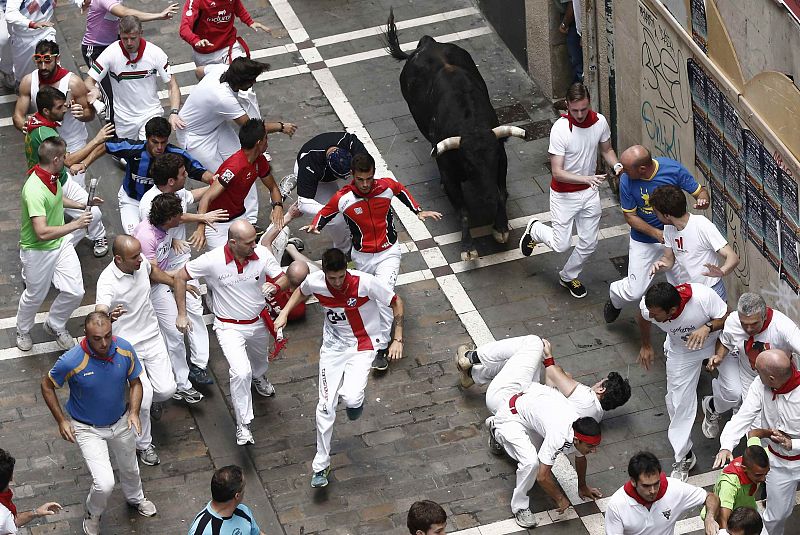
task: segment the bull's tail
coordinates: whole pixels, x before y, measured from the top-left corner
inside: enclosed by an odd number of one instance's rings
[[[400,44],[392,8],[390,8],[390,13],[387,24],[387,30],[383,36],[387,49],[392,57],[399,61],[403,61],[409,59],[411,56],[402,50]]]

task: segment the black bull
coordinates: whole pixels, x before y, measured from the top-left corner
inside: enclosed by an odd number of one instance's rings
[[[506,186],[507,160],[504,143],[509,135],[524,137],[526,132],[518,127],[500,126],[485,83],[469,53],[457,45],[439,42],[427,35],[421,38],[415,50],[410,53],[403,52],[400,46],[393,14],[391,10],[387,26],[386,40],[391,57],[406,62],[400,75],[401,92],[420,131],[432,145],[431,155],[436,157],[442,185],[448,198],[460,217],[462,236],[462,260],[477,259],[478,255],[470,233],[469,206],[479,206],[494,213],[493,236],[498,243],[506,243],[509,235],[508,218],[506,210],[507,191]]]

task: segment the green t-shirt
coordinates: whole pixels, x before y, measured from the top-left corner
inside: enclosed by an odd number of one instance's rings
[[[39,163],[38,150],[41,143],[46,139],[59,136],[58,132],[54,128],[45,126],[40,126],[25,136],[25,151],[28,169],[31,169]],[[62,187],[68,178],[66,166],[61,171],[60,180]]]
[[[712,492],[720,498],[720,507],[729,509],[732,511],[740,507],[744,507],[756,509],[755,491],[752,496],[749,494],[755,484],[742,485],[737,474],[728,474],[721,472]],[[747,442],[747,446],[761,445],[760,439],[756,437],[750,437]],[[701,517],[705,519],[706,512],[705,506],[701,512]]]
[[[22,189],[21,198],[22,219],[20,230],[20,248],[31,250],[53,250],[59,248],[64,237],[43,241],[38,238],[33,228],[31,217],[42,216],[46,217],[46,226],[64,226],[64,213],[61,182],[57,182],[57,190],[55,196],[34,171],[26,181]]]

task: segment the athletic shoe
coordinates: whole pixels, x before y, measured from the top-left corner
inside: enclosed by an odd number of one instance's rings
[[[249,429],[249,425],[243,424],[237,426],[236,433],[236,441],[238,445],[254,444],[254,437]]]
[[[382,349],[377,351],[376,355],[371,365],[371,369],[378,371],[386,371],[389,367],[389,363],[387,357],[388,349]]]
[[[287,240],[287,245],[290,244],[294,246],[297,250],[299,252],[300,252],[304,251],[305,247],[303,240],[297,237],[292,237]]]
[[[140,461],[144,464],[150,466],[154,466],[160,464],[160,459],[152,442],[148,447],[143,450],[137,450],[137,455]]]
[[[159,421],[163,414],[163,404],[160,402],[151,402],[150,416],[153,421]]]
[[[56,337],[56,342],[59,348],[66,351],[75,346],[75,340],[67,330],[56,332],[50,324],[46,320],[43,324],[44,331],[50,335]]]
[[[314,473],[311,480],[311,488],[322,488],[327,486],[329,482],[328,477],[331,470],[330,465],[324,469],[320,471]]]
[[[31,351],[33,343],[32,339],[29,333],[22,333],[18,331],[16,333],[16,345],[20,351]]]
[[[271,397],[275,395],[275,388],[265,376],[259,377],[252,377],[252,383],[255,388],[256,392],[260,395],[264,397]]]
[[[489,418],[487,421],[489,432],[489,436],[488,445],[490,453],[497,455],[502,455],[505,451],[503,446],[497,441],[495,434],[495,427],[493,422],[493,418]]]
[[[139,514],[145,517],[151,517],[157,515],[157,510],[155,506],[152,502],[145,498],[141,502],[137,504],[129,503],[128,505],[136,509]]]
[[[359,419],[363,412],[363,401],[362,404],[357,407],[346,407],[346,413],[349,420],[353,421]]]
[[[206,385],[210,385],[214,384],[213,378],[209,375],[206,369],[200,367],[190,363],[189,378],[192,383],[197,384]]]
[[[568,282],[563,280],[559,278],[560,285],[563,287],[568,289],[571,295],[575,298],[579,299],[584,297],[587,295],[587,291],[585,287],[578,279],[574,279]]]
[[[184,401],[189,404],[193,404],[197,403],[203,399],[203,395],[192,387],[186,389],[177,389],[175,393],[171,396],[175,400]]]
[[[86,535],[100,535],[100,516],[94,517],[88,512],[84,515],[82,527],[83,527],[83,533]]]
[[[516,523],[520,526],[524,528],[533,528],[537,526],[537,522],[534,515],[530,509],[526,508],[518,511],[514,514]]]
[[[460,374],[459,380],[462,387],[466,389],[472,386],[474,382],[470,372],[473,365],[471,360],[466,354],[471,351],[470,347],[466,345],[461,345],[457,348],[457,352],[455,358],[455,364]]]
[[[293,173],[282,178],[279,184],[279,190],[282,196],[282,200],[285,200],[289,196],[291,192],[295,187],[297,183],[297,175]]]
[[[691,450],[688,455],[683,459],[673,464],[673,469],[670,477],[686,482],[689,476],[689,471],[696,465],[696,458],[693,452]]]
[[[534,249],[537,244],[533,239],[531,235],[532,226],[539,221],[536,219],[531,219],[528,223],[522,236],[519,242],[519,248],[523,256],[527,257],[531,255]]]
[[[605,303],[604,310],[604,319],[606,323],[613,323],[619,316],[621,312],[621,309],[615,307],[610,299]]]
[[[98,258],[102,257],[106,255],[109,249],[107,237],[104,236],[93,241],[93,255]]]
[[[719,435],[719,413],[718,413],[711,409],[710,405],[713,399],[713,396],[707,396],[703,398],[701,405],[704,415],[704,419],[701,426],[701,430],[706,438],[713,439]]]

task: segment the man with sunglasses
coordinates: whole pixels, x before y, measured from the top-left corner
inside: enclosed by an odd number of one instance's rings
[[[10,36],[12,58],[14,74],[17,83],[20,83],[23,77],[35,69],[30,60],[35,50],[36,44],[42,40],[48,40],[55,41],[56,30],[52,21],[54,12],[55,2],[47,1],[38,2],[34,0],[8,0],[5,9],[5,18]]]

